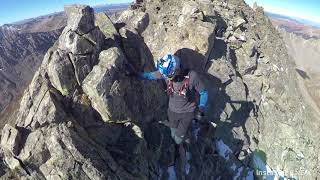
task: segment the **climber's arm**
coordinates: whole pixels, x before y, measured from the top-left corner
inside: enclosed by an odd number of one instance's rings
[[[146,80],[155,80],[164,79],[164,77],[157,71],[153,71],[155,72],[148,72],[138,73],[138,75],[139,79]]]
[[[192,87],[193,88],[198,92],[200,97],[199,100],[198,107],[201,112],[204,112],[205,107],[206,108],[208,100],[208,92],[205,87],[200,77],[197,72],[192,71],[190,74],[190,78]]]
[[[198,109],[195,114],[195,119],[199,121],[202,121],[204,116],[205,116],[205,109],[207,105],[208,99],[208,92],[207,90],[203,88],[203,89],[198,91],[200,96],[199,101]]]
[[[199,92],[200,98],[198,107],[200,108],[198,109],[204,110],[207,105],[208,99],[208,91],[204,89]]]
[[[208,99],[208,92],[207,90],[203,88],[203,89],[198,91],[200,96],[199,101],[198,110],[195,115],[195,119],[201,121],[202,121],[204,116],[205,116],[205,109],[207,105]]]

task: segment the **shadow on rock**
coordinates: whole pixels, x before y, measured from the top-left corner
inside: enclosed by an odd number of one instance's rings
[[[110,171],[115,173],[112,178],[137,179],[145,178],[149,176],[148,171],[148,163],[149,161],[145,154],[148,150],[143,135],[143,133],[139,126],[131,122],[115,123],[108,123],[104,122],[98,112],[91,106],[90,101],[87,97],[83,97],[72,103],[66,103],[64,108],[72,118],[69,124],[74,146],[85,158],[90,159],[94,162],[96,162],[95,166],[103,172]],[[86,146],[91,146],[95,148],[89,148]],[[103,164],[99,164],[102,160]]]
[[[222,177],[225,178],[230,178],[234,172],[230,173],[226,170],[231,168],[226,166],[225,160],[222,156],[214,155],[216,152],[216,147],[215,138],[221,138],[231,147],[236,157],[244,144],[243,140],[236,138],[233,132],[234,128],[241,127],[246,135],[249,144],[251,139],[247,136],[245,124],[255,106],[252,102],[244,101],[233,101],[226,91],[227,86],[233,83],[233,79],[224,82],[216,76],[212,75],[207,72],[212,63],[208,60],[222,58],[230,55],[228,58],[232,60],[232,65],[236,66],[236,59],[232,57],[225,41],[216,39],[213,33],[208,39],[209,47],[207,53],[203,54],[188,48],[181,48],[174,54],[181,58],[183,68],[195,71],[199,73],[209,93],[209,104],[206,113],[208,122],[214,122],[218,124],[218,128],[214,129],[209,125],[204,125],[197,135],[198,138],[196,144],[190,147],[190,152],[192,153],[190,174],[188,178],[193,179],[209,179]],[[152,167],[160,177],[165,178],[166,174],[160,174],[160,172],[164,173],[168,166],[173,163],[174,159],[174,144],[170,137],[170,133],[169,128],[159,125],[155,119],[154,119],[142,125],[149,152],[155,153],[149,158],[157,160],[160,164],[149,163],[149,167]],[[120,33],[123,38],[122,47],[133,69],[139,71],[155,71],[154,59],[148,47],[141,36],[137,33],[125,28],[120,28]],[[154,82],[142,83],[141,88],[137,91],[152,91],[154,87],[159,87],[159,82]],[[162,87],[158,88],[156,92],[162,92],[161,94],[157,93],[149,98],[153,100],[162,99],[167,96],[164,93],[165,86],[163,81]],[[166,114],[167,105],[164,105],[160,108],[152,110],[154,114],[162,110],[161,115]],[[146,115],[149,114],[148,109],[142,110]],[[226,117],[225,110],[231,107]],[[238,76],[236,70],[233,76]],[[215,132],[222,132],[220,135]],[[147,152],[145,156],[150,156]],[[212,172],[207,170],[212,168]]]
[[[304,79],[310,79],[310,77],[307,72],[304,71],[300,69],[295,68],[297,69],[295,69],[298,74]]]
[[[209,93],[208,107],[205,114],[208,122],[216,122],[219,126],[215,129],[213,129],[208,126],[203,126],[198,135],[198,139],[195,146],[191,147],[192,156],[194,165],[193,169],[192,178],[196,178],[196,177],[205,179],[207,178],[214,177],[218,178],[219,176],[227,178],[231,176],[221,169],[213,174],[209,175],[207,169],[213,169],[225,164],[221,158],[212,156],[212,154],[216,152],[214,138],[222,139],[231,149],[236,158],[245,144],[247,147],[250,143],[250,138],[248,135],[245,125],[252,111],[256,112],[254,103],[249,101],[233,101],[226,91],[226,87],[234,82],[232,78],[225,82],[217,77],[210,74],[203,70],[199,64],[206,64],[206,57],[203,55],[191,49],[184,48],[177,51],[176,55],[180,57],[182,62],[183,67],[197,71],[200,75]],[[227,55],[227,45],[222,41],[215,41],[214,52],[209,56],[212,57],[220,58]],[[234,129],[239,127],[242,128],[245,138],[245,143],[243,139],[235,138]],[[218,162],[221,164],[211,164],[208,162]],[[228,114],[224,111],[229,108]]]

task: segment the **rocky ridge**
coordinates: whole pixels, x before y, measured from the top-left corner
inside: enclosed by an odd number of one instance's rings
[[[313,116],[311,109],[303,100],[297,86],[293,63],[289,61],[283,41],[259,7],[252,9],[242,1],[235,0],[221,1],[199,0],[195,1],[169,0],[153,1],[147,0],[136,4],[111,21],[109,17],[102,13],[94,15],[93,9],[87,6],[69,6],[65,8],[68,19],[68,24],[56,43],[47,53],[40,68],[36,73],[21,102],[16,124],[7,124],[2,131],[1,146],[4,161],[9,169],[3,178],[13,176],[24,179],[179,179],[186,173],[188,179],[252,179],[260,176],[259,172],[268,172],[269,178],[290,177],[312,179],[319,177],[319,161],[317,153],[319,146],[317,142],[319,124]],[[206,112],[208,120],[218,124],[216,130],[210,126],[203,127],[195,134],[197,141],[194,145],[189,147],[189,169],[183,171],[174,165],[174,145],[168,129],[157,122],[166,119],[167,102],[162,82],[145,82],[125,75],[132,68],[142,72],[155,70],[154,61],[168,53],[174,53],[183,59],[183,65],[200,72],[209,92],[209,106]],[[302,175],[301,171],[301,167],[305,168]]]
[[[18,103],[22,96],[25,88],[29,84],[35,73],[41,64],[44,56],[47,51],[59,37],[63,29],[67,23],[67,17],[65,13],[60,12],[52,14],[29,19],[11,24],[6,24],[0,27],[0,107],[0,128],[3,128],[4,124],[10,120],[11,116],[18,105]],[[120,4],[118,5],[104,5],[93,8],[98,12],[107,12],[110,16],[127,8],[129,4]]]

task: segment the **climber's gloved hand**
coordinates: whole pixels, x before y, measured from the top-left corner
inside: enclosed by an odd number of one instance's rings
[[[165,121],[158,121],[158,123],[168,127],[170,127],[170,124],[168,120],[163,120]]]
[[[125,72],[125,76],[129,77],[138,78],[141,76],[140,73],[133,69],[127,69]]]
[[[138,77],[139,74],[137,72],[133,71],[126,71],[125,74],[125,76],[130,77]]]
[[[125,65],[126,69],[125,67],[125,73],[124,71],[125,76],[130,77],[138,77],[139,73],[132,67],[132,65],[126,63]]]
[[[195,120],[200,121],[198,122],[202,122],[204,118],[205,114],[204,113],[204,107],[199,107],[195,114]]]

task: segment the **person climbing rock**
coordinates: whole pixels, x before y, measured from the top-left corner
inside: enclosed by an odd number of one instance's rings
[[[191,124],[194,119],[198,120],[202,120],[204,116],[204,111],[206,107],[208,98],[208,93],[201,80],[198,74],[194,71],[186,69],[181,66],[180,58],[172,54],[168,54],[162,58],[157,62],[157,71],[152,72],[148,72],[136,73],[140,79],[151,80],[158,80],[163,79],[166,81],[167,87],[166,91],[169,96],[168,121],[165,121],[162,123],[171,128],[171,135],[178,147],[179,153],[183,162],[184,158],[185,152],[183,145],[184,142],[190,143],[191,139],[190,134],[190,128]],[[196,97],[198,93],[200,97],[198,102],[196,102]]]

